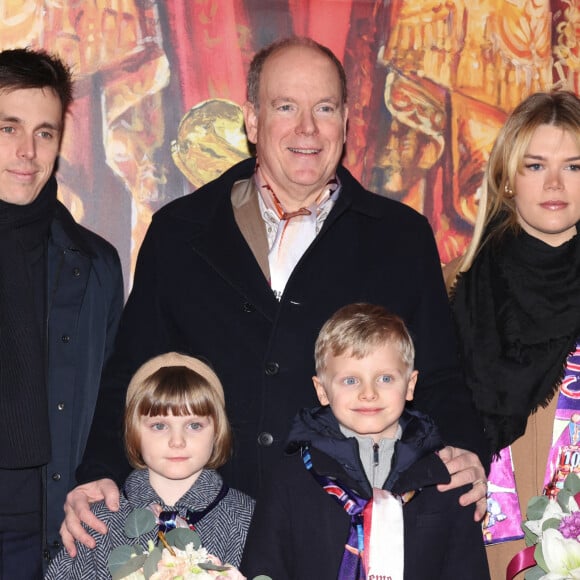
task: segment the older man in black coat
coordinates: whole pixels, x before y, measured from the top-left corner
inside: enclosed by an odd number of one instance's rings
[[[321,325],[340,305],[360,301],[381,304],[405,319],[416,342],[420,383],[416,390],[416,407],[434,416],[448,445],[443,454],[453,478],[450,488],[486,479],[482,466],[472,452],[483,450],[482,432],[463,384],[456,356],[456,345],[435,243],[426,219],[408,207],[366,191],[340,164],[347,124],[346,81],[342,66],[331,51],[308,39],[293,38],[268,47],[254,57],[249,74],[245,120],[249,140],[256,144],[258,160],[244,161],[193,194],[171,203],[155,215],[138,258],[134,287],[123,316],[115,354],[104,379],[91,437],[78,477],[88,483],[69,494],[62,534],[69,552],[75,552],[71,534],[90,545],[92,540],[80,526],[78,517],[97,530],[106,530],[89,511],[87,500],[103,498],[114,509],[118,495],[112,480],[120,484],[129,469],[118,440],[126,387],[133,371],[145,360],[163,351],[178,350],[209,360],[222,380],[236,440],[235,454],[224,474],[231,484],[253,494],[280,454],[293,416],[300,407],[314,404],[312,347]],[[485,485],[476,485],[461,501],[467,503],[485,498]]]

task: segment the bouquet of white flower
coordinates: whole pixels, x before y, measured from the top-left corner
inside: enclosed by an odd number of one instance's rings
[[[521,571],[528,569],[525,575],[525,580],[580,580],[580,478],[572,472],[566,478],[562,489],[558,492],[557,497],[537,496],[528,501],[527,520],[522,523],[527,548],[515,556],[508,567],[508,577],[512,578]]]
[[[137,546],[123,545],[112,551],[108,560],[108,567],[113,580],[214,580],[218,578],[225,580],[247,580],[238,569],[222,562],[201,546],[201,541],[197,532],[186,527],[177,527],[166,533],[158,532],[160,545],[156,546],[150,540],[144,550]],[[131,513],[127,519],[124,530],[127,537],[136,538],[154,529],[157,524],[156,518],[150,509],[139,509]],[[272,580],[266,576],[259,576],[253,580]]]
[[[236,568],[229,566],[223,566],[218,558],[209,554],[206,549],[200,547],[195,549],[193,541],[182,550],[175,547],[163,548],[160,559],[154,556],[151,560],[151,555],[155,550],[155,546],[150,546],[150,552],[142,554],[147,557],[142,565],[135,571],[120,577],[124,580],[213,580],[217,577],[226,580],[247,580]],[[118,578],[118,573],[125,574],[127,565],[132,568],[140,563],[141,559],[136,556],[126,561],[124,565],[119,567],[112,578]],[[151,570],[155,567],[156,571]]]

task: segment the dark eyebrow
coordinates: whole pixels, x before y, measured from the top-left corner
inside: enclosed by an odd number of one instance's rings
[[[40,125],[36,127],[36,130],[41,129],[50,129],[60,133],[61,130],[61,125],[55,125],[51,123],[45,122],[40,124]]]
[[[1,115],[0,117],[0,121],[4,122],[8,122],[12,123],[19,124],[22,122],[20,118],[14,117]]]
[[[61,128],[60,123],[59,125],[55,125],[49,122],[44,122],[35,127],[35,131],[42,129],[49,129],[55,131],[60,132]],[[20,118],[12,116],[0,116],[0,122],[6,122],[20,125],[24,122]]]

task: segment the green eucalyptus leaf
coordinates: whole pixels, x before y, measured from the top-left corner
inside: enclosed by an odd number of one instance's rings
[[[525,543],[527,547],[531,546],[537,543],[538,541],[538,536],[527,528],[527,527],[523,525],[522,528],[524,532],[524,537]]]
[[[524,580],[540,580],[544,575],[545,577],[546,572],[542,570],[539,566],[533,566],[535,567],[531,568],[525,573]]]
[[[535,496],[528,501],[527,512],[527,519],[534,520],[541,519],[549,502],[548,496]]]
[[[107,560],[109,571],[113,574],[116,569],[122,566],[132,558],[138,555],[138,553],[135,547],[127,545],[123,545],[111,551]]]
[[[217,565],[209,561],[208,562],[204,562],[198,563],[199,568],[200,568],[207,571],[211,570],[214,571],[226,571],[232,568],[230,567],[232,566],[224,565]]]
[[[571,492],[567,489],[563,489],[558,492],[557,501],[560,506],[564,512],[568,513],[568,506],[569,500],[572,496]]]
[[[271,580],[273,579],[269,576],[265,575],[257,575],[259,576],[255,576],[252,580]]]
[[[542,526],[542,531],[546,531],[545,530],[550,528],[558,530],[557,529],[559,528],[561,521],[559,518],[550,518],[546,520],[545,520]]]
[[[151,511],[147,509],[137,509],[130,513],[127,518],[125,524],[124,531],[128,538],[136,538],[154,529],[156,525],[156,521],[155,517]]]
[[[185,528],[174,528],[165,535],[166,540],[169,545],[174,546],[180,550],[184,550],[188,544],[193,543],[194,550],[200,548],[201,544],[201,540],[199,535],[196,531]]]
[[[149,580],[152,575],[157,571],[157,566],[162,557],[162,547],[157,546],[150,552],[148,557],[143,567],[143,572],[146,580]]]
[[[141,554],[131,559],[121,566],[120,566],[113,572],[111,572],[112,580],[121,580],[126,577],[133,573],[138,571],[144,564],[147,559],[148,555],[146,554]]]
[[[547,571],[547,566],[545,562],[543,554],[542,545],[541,543],[538,543],[535,548],[534,553],[534,558],[537,564],[542,570]]]
[[[575,495],[580,493],[580,479],[576,473],[572,472],[565,478],[564,484],[564,489],[568,490],[572,494],[570,495]]]

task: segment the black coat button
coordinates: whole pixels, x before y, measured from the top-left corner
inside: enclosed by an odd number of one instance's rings
[[[60,402],[57,404],[57,408],[59,411],[63,411],[65,408],[65,404],[64,402]]]
[[[273,444],[274,438],[272,434],[267,432],[261,432],[258,437],[258,441],[259,445],[264,446],[269,446]]]
[[[243,311],[247,313],[251,313],[255,311],[255,306],[252,304],[248,302],[245,302],[242,307]]]
[[[274,362],[268,362],[265,367],[265,371],[266,375],[271,376],[277,375],[279,371],[279,367],[278,363]]]
[[[61,474],[57,472],[56,472],[52,474],[52,480],[57,481],[59,481],[61,478]]]
[[[64,343],[69,343],[70,341],[70,336],[65,334],[64,333],[61,337],[61,341]]]
[[[79,268],[75,267],[72,271],[73,276],[78,278],[80,276],[80,272],[81,273]]]

